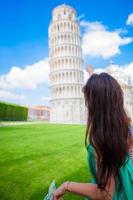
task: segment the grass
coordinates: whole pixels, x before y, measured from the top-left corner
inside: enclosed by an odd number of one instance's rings
[[[88,182],[90,178],[90,174],[87,167],[86,155],[86,151],[84,145],[84,139],[85,127],[80,125],[65,125],[45,124],[41,124],[23,125],[16,126],[0,127],[0,199],[5,200],[42,200],[47,192],[50,183],[54,178],[58,186],[59,185],[66,180],[81,182]],[[68,194],[66,194],[64,198],[66,200],[74,200],[83,199],[83,198]]]

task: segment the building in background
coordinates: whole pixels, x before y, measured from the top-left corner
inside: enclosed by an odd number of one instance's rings
[[[119,83],[120,84],[123,91],[124,97],[124,106],[126,111],[128,115],[132,120],[133,123],[133,86],[131,80],[131,78],[126,74],[127,73],[123,71],[123,69],[112,63],[113,64],[110,64],[106,71],[108,73],[114,77]]]
[[[32,107],[28,107],[28,120],[35,120],[46,121],[50,121],[50,108],[47,106],[30,106]]]
[[[51,122],[60,123],[77,123],[75,124],[85,123],[85,117],[86,119],[84,101],[82,89],[84,83],[83,64],[81,42],[80,33],[80,29],[79,25],[77,21],[77,16],[76,11],[71,7],[66,5],[62,5],[55,8],[52,13],[52,20],[49,26],[49,54],[50,72],[51,98],[50,105],[51,109],[50,120]]]

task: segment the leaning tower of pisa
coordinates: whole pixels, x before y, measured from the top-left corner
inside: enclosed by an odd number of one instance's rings
[[[85,119],[85,114],[84,109],[85,109],[82,91],[83,83],[84,83],[83,66],[82,51],[81,47],[80,30],[79,25],[77,21],[76,11],[71,6],[65,5],[60,5],[53,10],[52,14],[52,18],[51,22],[49,26],[49,52],[50,74],[50,79],[51,99],[50,103],[51,109],[51,122],[60,123],[75,123],[77,124],[84,123]]]

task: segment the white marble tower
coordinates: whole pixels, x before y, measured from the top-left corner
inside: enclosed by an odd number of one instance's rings
[[[51,22],[49,26],[49,52],[50,74],[50,79],[51,99],[50,103],[51,107],[51,122],[58,123],[71,123],[80,124],[85,122],[85,109],[83,96],[82,89],[84,83],[83,64],[82,54],[80,33],[80,29],[79,25],[77,21],[77,15],[75,10],[71,6],[65,5],[60,5],[53,10],[52,14],[52,18]]]

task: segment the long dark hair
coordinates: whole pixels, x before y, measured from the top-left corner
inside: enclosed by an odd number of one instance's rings
[[[112,174],[117,181],[117,186],[121,191],[122,187],[122,184],[120,172],[120,167],[125,163],[125,159],[128,153],[129,148],[128,143],[128,138],[130,138],[130,126],[129,119],[124,109],[123,94],[121,87],[118,83],[113,77],[106,73],[102,73],[100,74],[93,74],[88,80],[86,84],[83,88],[84,95],[85,99],[85,103],[87,108],[88,114],[86,134],[85,141],[86,147],[88,144],[88,142],[91,143],[97,155],[97,167],[96,180],[99,188],[104,190]]]

